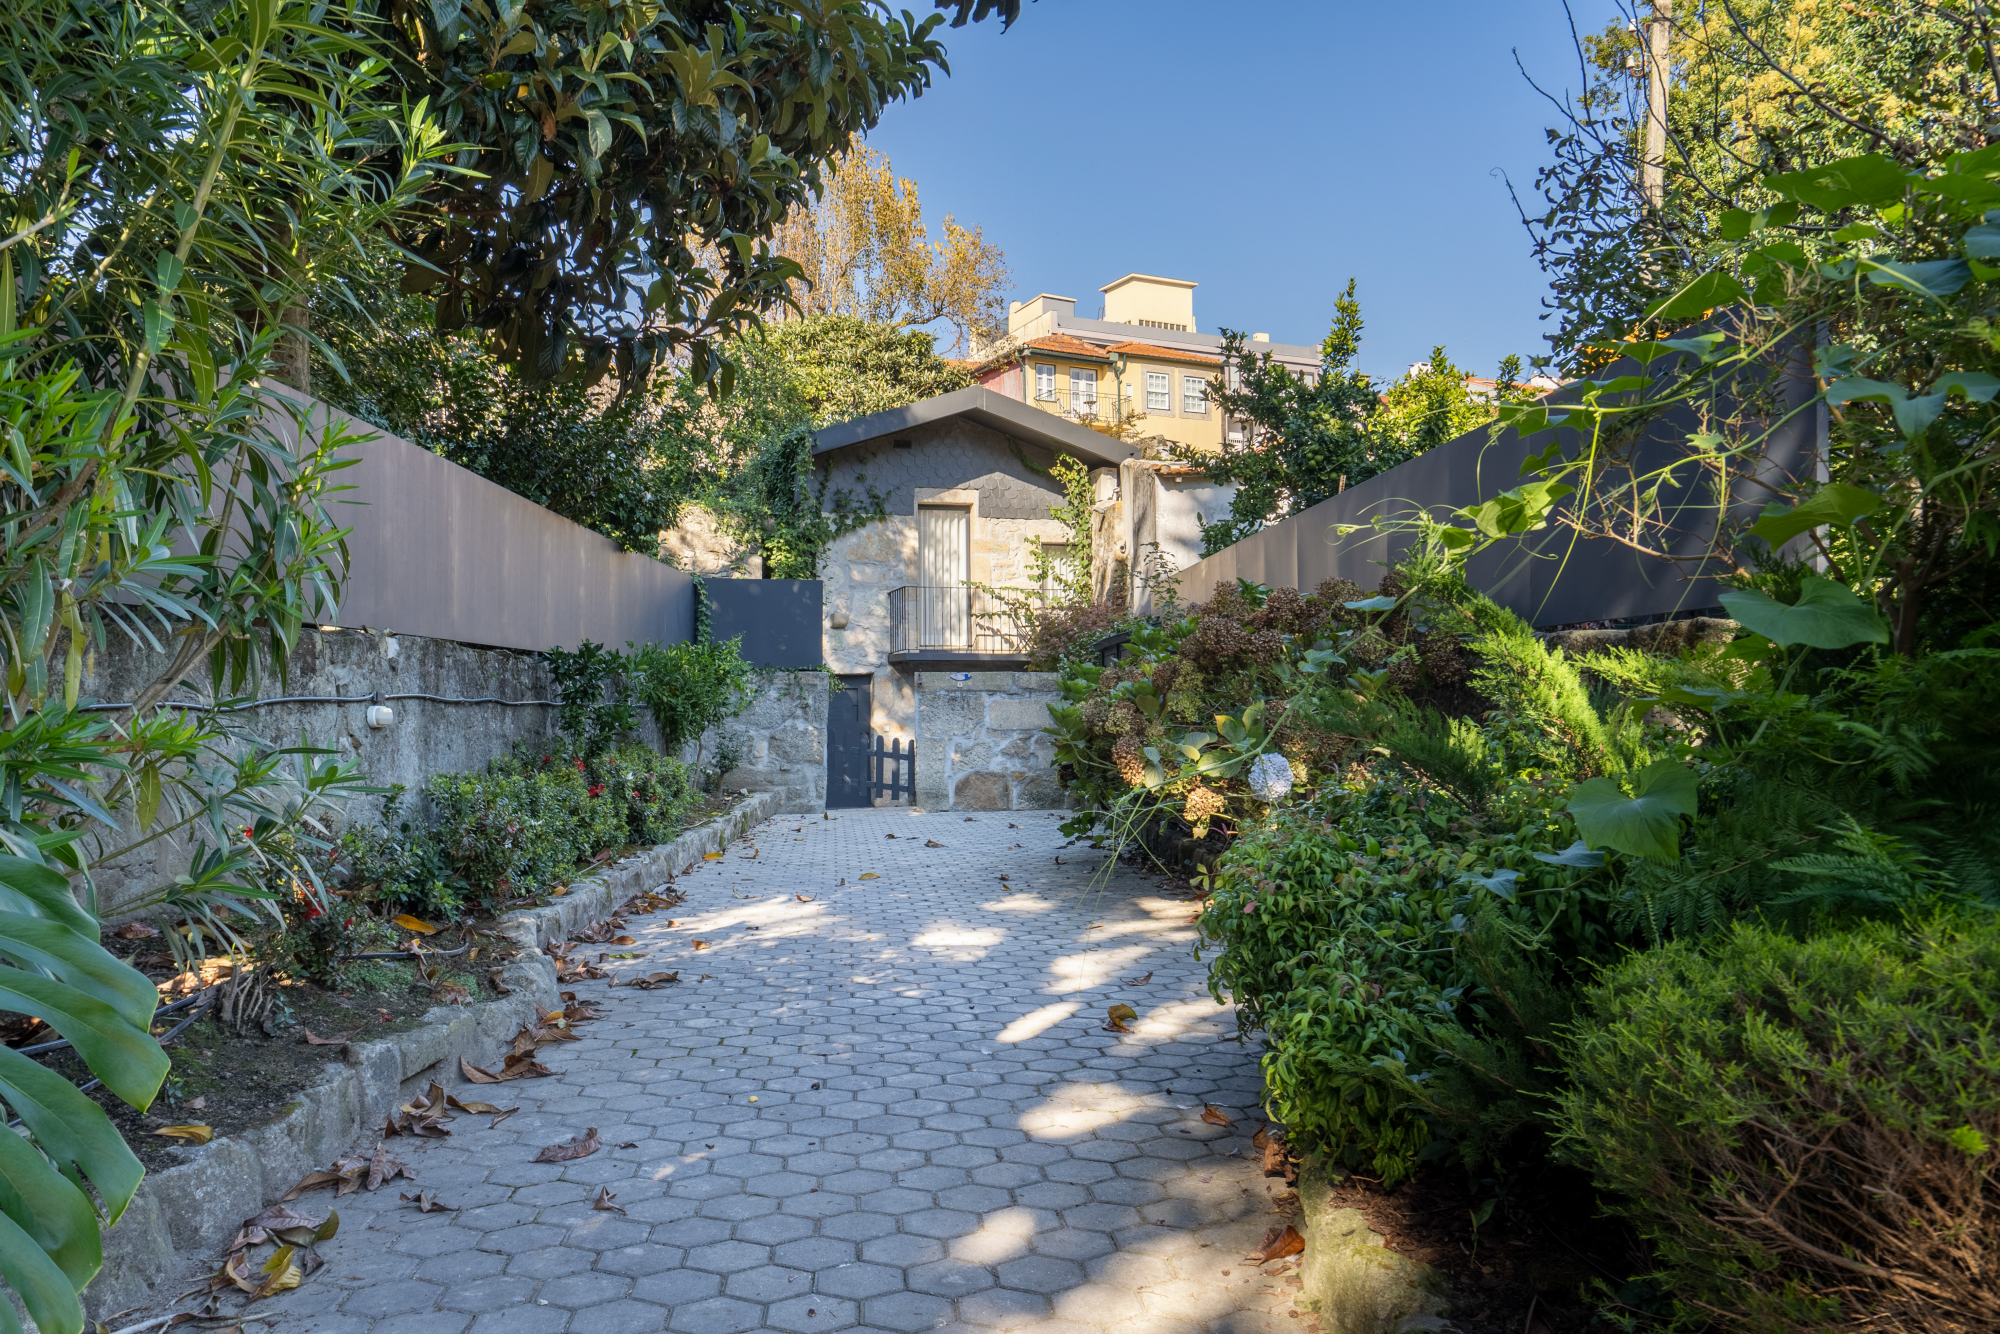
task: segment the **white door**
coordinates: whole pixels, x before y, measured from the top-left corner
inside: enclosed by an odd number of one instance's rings
[[[969,589],[965,586],[969,573],[970,511],[965,507],[923,506],[919,508],[919,574],[921,589],[921,647],[961,648],[969,646]]]

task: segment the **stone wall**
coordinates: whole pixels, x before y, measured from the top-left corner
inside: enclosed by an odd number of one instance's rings
[[[408,635],[392,636],[366,630],[303,631],[282,680],[270,672],[259,689],[242,692],[263,698],[346,696],[353,703],[281,703],[227,714],[243,746],[309,744],[330,748],[377,784],[399,783],[415,791],[433,773],[480,770],[519,740],[539,740],[551,735],[554,709],[541,702],[521,705],[445,703],[432,700],[387,700],[394,720],[388,727],[370,728],[366,717],[372,695],[426,694],[448,699],[553,700],[555,692],[542,656]],[[103,911],[115,914],[117,904],[185,870],[193,850],[186,840],[170,835],[114,862],[99,861],[96,877]],[[115,635],[87,672],[82,694],[104,702],[128,700],[164,665],[164,655],[136,648]],[[348,819],[374,820],[380,799],[362,798],[344,813]],[[204,668],[173,697],[193,700],[208,693]],[[92,852],[93,861],[138,836],[122,833]]]
[[[1042,732],[1050,723],[1048,706],[1061,700],[1057,674],[1032,672],[914,673],[917,720],[917,805],[930,810],[1016,810],[1064,808],[1067,804],[1054,768],[1054,740]]]
[[[344,696],[352,703],[275,703],[227,715],[242,744],[325,746],[360,768],[372,784],[401,784],[415,793],[433,773],[481,771],[520,741],[540,741],[553,735],[555,689],[542,656],[408,635],[389,636],[367,630],[303,631],[283,681],[271,673],[252,694],[261,699]],[[785,812],[816,811],[824,805],[828,685],[822,672],[761,673],[757,696],[748,712],[725,725],[744,745],[745,762],[723,780],[726,788],[778,792]],[[168,836],[115,860],[104,855],[138,838],[128,831],[90,849],[102,912],[115,916],[119,904],[186,870],[194,848],[185,837]],[[152,677],[163,657],[114,639],[87,672],[82,694],[100,702],[128,701]],[[499,700],[505,703],[461,703],[389,698],[394,721],[383,729],[368,726],[367,710],[375,695],[424,694],[447,700]],[[339,816],[344,822],[378,819],[380,798],[358,798]],[[207,693],[205,671],[174,696],[191,700]],[[638,739],[657,746],[657,732],[642,708]],[[714,756],[715,735],[705,738],[708,756]],[[681,758],[693,762],[692,746]]]
[[[824,809],[826,793],[826,740],[830,691],[827,674],[816,671],[778,672],[760,672],[757,695],[747,711],[701,738],[706,757],[713,758],[720,738],[732,734],[744,748],[743,760],[721,779],[724,789],[777,793],[780,813],[816,812]],[[691,762],[695,753],[691,748],[683,757]]]

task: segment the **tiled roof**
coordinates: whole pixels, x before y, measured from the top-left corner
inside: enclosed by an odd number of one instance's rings
[[[1165,360],[1218,366],[1223,363],[1221,358],[1167,348],[1135,341],[1126,341],[1108,347],[1107,352]]]
[[[1053,334],[1031,340],[1026,346],[1028,350],[1062,356],[1079,357],[1102,361],[1106,359],[1105,350],[1099,346],[1065,334]]]

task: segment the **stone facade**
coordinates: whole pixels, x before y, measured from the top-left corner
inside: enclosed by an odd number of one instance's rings
[[[1054,768],[1054,740],[1043,731],[1050,725],[1048,706],[1061,700],[1057,674],[1032,672],[914,673],[917,726],[917,805],[929,810],[1018,810],[1063,808],[1067,803]]]
[[[762,559],[753,546],[724,530],[718,517],[704,506],[690,503],[682,506],[677,515],[675,526],[660,533],[660,558],[669,564],[697,575],[745,578],[762,577]]]
[[[824,659],[834,673],[873,677],[873,731],[888,739],[917,737],[917,705],[911,674],[894,670],[887,661],[892,645],[892,590],[919,583],[917,509],[920,504],[964,504],[971,512],[969,582],[999,588],[1033,588],[1034,542],[1066,543],[1067,530],[1048,515],[1051,506],[1063,503],[1059,487],[1045,472],[1056,456],[1039,446],[1021,444],[973,421],[953,419],[916,426],[892,439],[841,449],[827,456],[830,493],[844,489],[861,496],[871,488],[885,497],[890,516],[837,539],[829,551],[821,572],[828,625]],[[842,617],[845,627],[831,628]]]
[[[757,694],[747,711],[701,738],[705,757],[715,757],[722,736],[733,736],[743,748],[742,762],[722,777],[725,789],[777,793],[780,813],[818,812],[824,808],[826,796],[826,738],[830,690],[826,674],[816,671],[761,672]],[[692,748],[683,758],[692,761]]]

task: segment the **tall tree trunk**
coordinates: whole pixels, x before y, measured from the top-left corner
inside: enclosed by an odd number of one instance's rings
[[[302,303],[287,307],[281,317],[283,329],[277,342],[275,353],[278,378],[303,393],[311,393],[310,343],[306,335],[311,325],[310,308]]]

